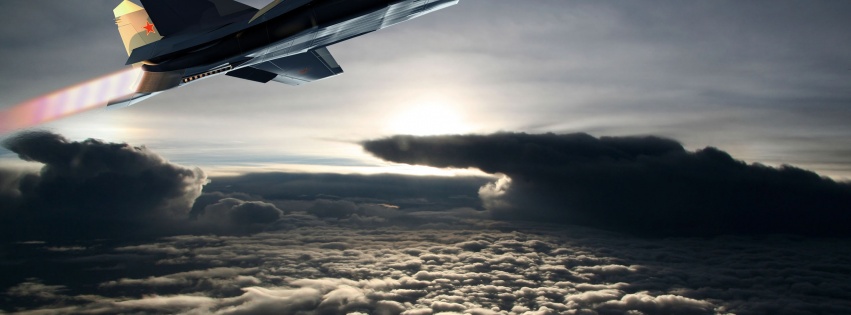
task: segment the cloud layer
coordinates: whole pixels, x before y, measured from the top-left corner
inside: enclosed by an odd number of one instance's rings
[[[845,239],[769,236],[705,238],[643,238],[566,225],[528,224],[511,212],[518,199],[516,188],[526,187],[527,216],[545,218],[541,201],[556,202],[527,187],[546,187],[572,169],[568,163],[550,156],[562,156],[577,165],[616,165],[627,176],[642,164],[657,171],[673,165],[692,165],[697,175],[706,162],[722,172],[729,162],[744,170],[786,176],[788,171],[814,177],[816,183],[844,187],[804,171],[745,165],[710,149],[694,153],[686,152],[673,141],[656,138],[594,138],[587,136],[519,135],[514,143],[530,149],[511,156],[494,151],[475,158],[494,157],[484,170],[508,174],[511,179],[451,178],[309,174],[256,174],[216,180],[198,197],[204,174],[169,163],[146,149],[97,141],[71,142],[59,136],[41,133],[7,144],[23,158],[45,163],[40,174],[5,171],[0,179],[0,198],[7,198],[3,214],[19,216],[3,223],[22,237],[38,234],[25,229],[37,226],[56,228],[58,234],[85,237],[81,230],[111,227],[125,231],[119,241],[89,238],[0,243],[0,311],[28,314],[388,314],[393,315],[444,314],[542,315],[547,314],[818,314],[851,312],[851,273],[845,265],[851,257],[851,247]],[[84,203],[69,196],[34,194],[49,190],[27,188],[76,180],[79,195],[106,186],[86,184],[121,174],[128,184],[108,187],[119,195],[157,183],[185,193],[148,193],[147,210],[125,200],[107,198],[97,203]],[[53,223],[47,215],[60,209],[77,216],[76,225]],[[118,218],[85,211],[110,208],[135,221],[131,224]],[[465,160],[462,150],[434,147],[430,151]],[[163,230],[174,236],[151,240],[132,240],[133,233],[160,235]],[[27,198],[65,197],[48,208]],[[403,147],[415,153],[420,144],[409,140]],[[568,150],[552,144],[569,141]],[[531,140],[551,136],[550,143]],[[93,234],[116,236],[107,230]],[[504,219],[491,220],[493,213]],[[527,159],[535,163],[513,163]]]
[[[728,233],[794,233],[820,235],[849,234],[847,227],[851,219],[851,184],[835,182],[808,171],[789,166],[775,168],[738,161],[725,152],[711,147],[689,153],[676,141],[655,137],[595,137],[585,134],[544,134],[500,133],[485,136],[475,135],[434,136],[428,137],[400,136],[364,142],[365,150],[383,159],[395,162],[443,167],[465,168],[474,167],[490,173],[501,173],[508,177],[482,187],[480,195],[486,208],[498,219],[517,220],[525,219],[586,225],[647,235],[714,235]]]
[[[16,310],[22,314],[140,313],[149,314],[480,314],[523,315],[556,314],[841,314],[851,312],[849,275],[845,262],[851,255],[846,241],[773,237],[732,237],[712,239],[636,239],[592,229],[514,225],[511,232],[470,226],[445,229],[383,227],[379,228],[351,228],[327,221],[325,226],[299,225],[287,230],[243,236],[176,236],[154,242],[118,247],[91,247],[75,251],[46,251],[53,265],[73,266],[75,272],[92,275],[80,282],[64,283],[42,269],[4,290],[9,305],[27,305],[21,301],[37,301],[32,306]],[[49,244],[20,244],[30,250],[46,249]]]

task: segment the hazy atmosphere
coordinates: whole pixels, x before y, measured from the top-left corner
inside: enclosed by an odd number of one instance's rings
[[[461,0],[458,5],[328,47],[346,73],[298,87],[219,76],[164,93],[128,108],[93,110],[0,137],[0,314],[527,314],[851,314],[851,307],[851,79],[851,4],[844,1],[535,1]],[[69,86],[124,69],[127,56],[112,15],[118,0],[54,1],[0,1],[0,110]],[[270,1],[240,1],[258,8]]]

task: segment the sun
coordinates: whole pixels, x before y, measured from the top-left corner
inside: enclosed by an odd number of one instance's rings
[[[421,136],[447,134],[461,134],[470,132],[473,128],[465,121],[461,112],[454,106],[449,105],[447,102],[435,101],[428,101],[426,102],[421,102],[405,108],[390,116],[385,129],[389,133]]]

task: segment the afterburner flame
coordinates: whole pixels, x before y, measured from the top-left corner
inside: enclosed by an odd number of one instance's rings
[[[96,108],[106,106],[110,100],[124,98],[136,92],[143,72],[140,67],[134,67],[83,83],[60,90],[51,93],[5,109],[0,109],[0,134],[31,127],[47,122]]]

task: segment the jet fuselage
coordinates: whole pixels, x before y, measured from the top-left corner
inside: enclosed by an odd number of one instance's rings
[[[147,60],[146,71],[161,72],[198,68],[198,71],[226,63],[233,63],[237,66],[249,65],[270,57],[279,58],[305,51],[315,47],[322,47],[389,26],[386,22],[379,19],[385,14],[369,15],[386,9],[400,11],[394,14],[402,18],[393,24],[412,18],[430,8],[439,9],[444,4],[453,4],[458,1],[434,0],[409,0],[405,1],[391,0],[315,0],[294,10],[262,22],[255,21],[236,31],[218,39],[182,50],[153,57]],[[323,34],[322,30],[333,29],[333,34]]]
[[[142,8],[126,0],[115,10],[117,23],[129,55],[127,64],[141,65],[143,72],[134,94],[110,101],[109,105],[119,107],[128,106],[164,91],[221,74],[262,83],[274,81],[290,85],[300,85],[341,74],[343,70],[328,50],[327,46],[390,26],[457,4],[459,0],[276,0],[261,10],[246,8],[229,13],[214,10],[224,8],[223,4],[245,6],[232,0],[182,0],[178,2],[165,2],[175,0],[141,0],[143,4],[149,5],[150,20]],[[211,15],[218,18],[211,20],[204,18]],[[155,24],[163,26],[161,31]]]

